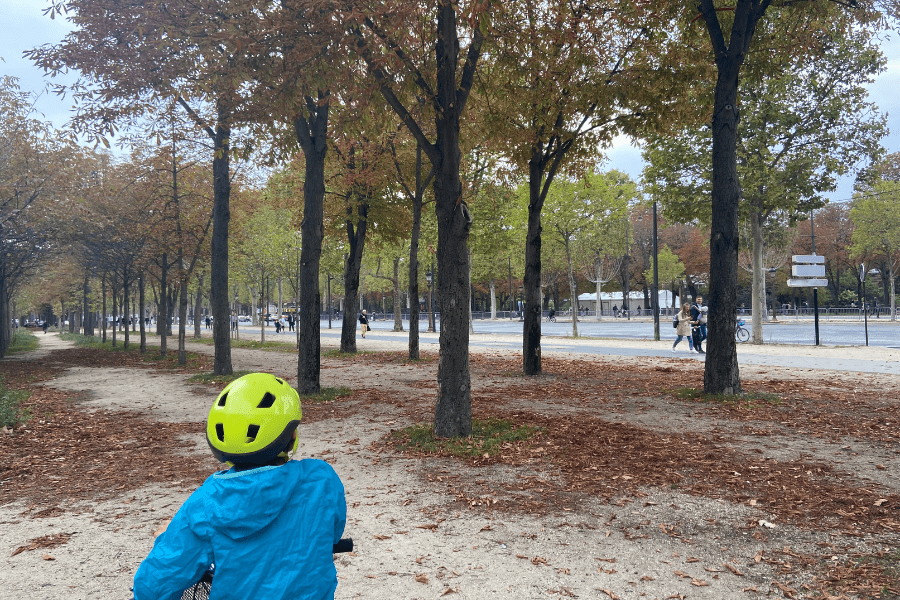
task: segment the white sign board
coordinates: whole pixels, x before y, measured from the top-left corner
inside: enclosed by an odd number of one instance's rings
[[[786,284],[790,287],[825,287],[829,284],[827,279],[812,278],[810,279],[788,279]]]
[[[796,264],[792,266],[792,275],[795,277],[816,277],[820,278],[825,276],[825,264],[817,265],[813,265],[809,264],[799,265]]]
[[[820,255],[792,255],[792,263],[819,264],[825,264],[825,257]]]

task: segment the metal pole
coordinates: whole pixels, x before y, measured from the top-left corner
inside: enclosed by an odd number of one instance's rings
[[[332,308],[330,287],[330,283],[332,276],[328,274],[327,284],[328,304],[328,328],[331,329],[332,327]]]
[[[509,267],[508,276],[508,282],[510,298],[510,319],[514,318],[513,317],[514,305],[514,300],[512,292],[512,286],[511,263],[511,257],[508,258],[508,269]]]
[[[630,288],[629,281],[629,270],[628,266],[629,262],[629,257],[628,253],[629,247],[629,217],[626,211],[625,234],[625,251],[623,269],[624,267],[624,278],[623,301],[623,306],[628,320],[630,320],[630,313],[628,300]]]
[[[654,340],[660,341],[660,318],[659,295],[658,252],[657,225],[657,204],[654,200],[653,207],[653,288],[652,305],[654,324]]]
[[[866,346],[870,345],[869,344],[869,339],[867,325],[867,317],[868,311],[866,301],[867,298],[865,286],[865,280],[866,274],[863,270],[863,282],[862,286],[863,290],[862,307],[864,315],[865,330],[865,334]]]
[[[820,345],[819,318],[817,287],[814,287],[813,289],[815,334],[815,344],[816,346]],[[810,219],[811,227],[811,244],[812,254],[816,256],[815,244],[814,221],[814,211],[811,211]]]

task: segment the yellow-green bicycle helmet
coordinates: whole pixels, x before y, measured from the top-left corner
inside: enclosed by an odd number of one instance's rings
[[[207,440],[212,452],[220,462],[228,462],[238,465],[262,465],[270,463],[280,456],[287,457],[288,445],[294,432],[302,417],[301,403],[297,391],[282,379],[267,373],[253,373],[241,377],[232,382],[220,393],[209,412],[207,423]],[[298,442],[294,441],[291,453],[295,452]]]

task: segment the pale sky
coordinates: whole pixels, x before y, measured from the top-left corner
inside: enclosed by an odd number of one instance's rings
[[[52,20],[42,14],[49,3],[45,0],[0,0],[0,14],[4,15],[0,45],[0,74],[19,77],[21,88],[39,94],[47,83],[41,71],[22,58],[22,51],[47,43],[56,43],[66,34],[69,28],[65,21],[59,18]],[[882,49],[888,61],[887,68],[870,88],[871,99],[888,115],[888,127],[892,132],[881,141],[888,152],[900,152],[900,42],[895,34],[891,39],[883,44]],[[605,169],[617,169],[627,173],[637,180],[643,167],[639,149],[632,146],[626,138],[619,138],[609,154],[609,160],[603,164]],[[37,109],[57,127],[62,127],[67,120],[71,102],[45,93],[37,101]],[[846,177],[839,181],[838,191],[828,196],[834,201],[848,200],[852,195],[853,177]]]

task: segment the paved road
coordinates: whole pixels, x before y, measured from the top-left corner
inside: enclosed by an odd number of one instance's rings
[[[620,319],[606,319],[601,322],[592,321],[578,322],[579,336],[587,337],[625,339],[653,339],[653,327],[652,322]],[[764,324],[763,336],[765,343],[815,345],[814,323],[811,319]],[[824,345],[865,345],[865,331],[863,322],[847,321],[820,322],[820,343]],[[868,323],[869,345],[873,346],[900,347],[900,322],[891,322],[885,319],[873,319]],[[522,335],[522,323],[518,321],[500,320],[475,320],[474,325],[475,333]],[[571,336],[572,322],[544,323],[542,325],[542,334],[548,336]],[[674,338],[673,329],[668,318],[661,321],[661,337]],[[372,330],[392,330],[393,321],[376,321],[371,323]],[[335,320],[332,325],[339,330],[340,322]],[[327,321],[322,321],[323,332],[327,327]],[[422,332],[427,326],[426,322],[422,321]],[[750,329],[749,318],[744,326]]]
[[[620,347],[605,340],[623,339],[630,340],[653,340],[653,324],[648,322],[612,319],[608,321],[579,323],[580,341],[576,351],[617,356],[674,356],[702,361],[704,356],[680,351],[673,355],[666,344],[655,343],[646,347]],[[771,355],[755,353],[750,344],[740,344],[738,359],[741,364],[762,365],[875,373],[900,374],[900,362],[889,360],[874,360],[803,355]],[[517,321],[476,321],[470,344],[474,347],[521,351],[522,323]],[[768,343],[814,346],[813,322],[800,321],[764,325],[764,339]],[[820,322],[820,339],[823,346],[861,346],[865,344],[865,334],[862,323],[848,322]],[[546,351],[572,351],[576,349],[566,338],[571,335],[571,322],[543,323],[542,332],[545,336],[541,348]],[[876,320],[869,323],[869,342],[872,347],[900,348],[900,324]],[[373,321],[367,339],[397,342],[396,334],[386,335],[393,327],[393,321]],[[419,344],[425,349],[438,350],[439,333],[426,333],[427,323],[422,321]],[[327,320],[322,322],[322,337],[337,340],[340,336],[340,322],[334,320],[331,331],[327,327]],[[663,339],[673,340],[672,328],[665,321],[661,332]],[[259,328],[242,327],[240,335],[259,335]],[[294,336],[294,332],[286,332],[279,335],[267,328],[266,337]],[[501,334],[500,338],[482,334]]]

